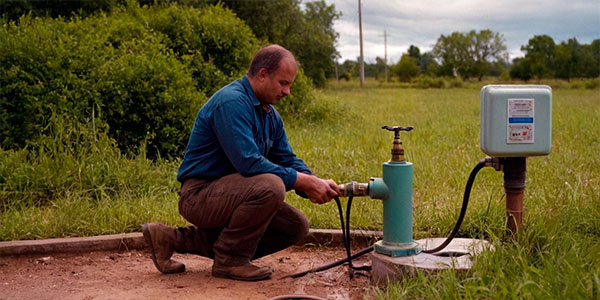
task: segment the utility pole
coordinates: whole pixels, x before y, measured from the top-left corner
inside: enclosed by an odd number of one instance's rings
[[[387,37],[391,35],[388,35],[385,29],[384,30],[384,35],[383,33],[384,41],[384,54],[385,74],[385,82],[388,82],[389,74],[388,70],[387,55]]]
[[[363,87],[364,77],[364,67],[363,46],[362,24],[361,0],[358,0],[358,4],[359,22],[359,26],[360,46],[360,85],[361,89]]]

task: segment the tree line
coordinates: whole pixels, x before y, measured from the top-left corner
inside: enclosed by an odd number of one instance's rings
[[[502,76],[508,78],[524,80],[556,78],[568,80],[575,78],[597,78],[600,74],[600,39],[596,39],[589,44],[580,44],[575,37],[557,44],[547,35],[537,35],[530,39],[527,45],[523,45],[521,49],[526,56],[513,59],[512,64],[509,60],[503,35],[490,30],[472,31],[466,32],[454,32],[449,35],[441,35],[431,51],[422,53],[418,47],[411,45],[396,64],[390,65],[390,72],[400,81],[407,82],[419,75],[460,77],[464,80],[476,77],[480,82],[484,76]],[[341,77],[347,79],[353,76],[359,76],[358,58],[356,61],[348,60],[337,66]],[[365,76],[382,78],[385,71],[385,64],[382,58],[377,57],[375,63],[365,65]]]

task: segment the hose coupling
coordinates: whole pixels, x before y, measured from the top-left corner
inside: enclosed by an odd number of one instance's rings
[[[351,181],[351,182],[344,184],[342,184],[338,185],[339,190],[340,192],[339,196],[341,197],[358,196],[368,196],[369,194],[369,184],[367,183],[359,183],[355,181]]]
[[[484,162],[485,167],[492,167],[497,171],[501,171],[502,169],[502,163],[500,158],[496,157],[490,157],[488,156],[481,160]]]

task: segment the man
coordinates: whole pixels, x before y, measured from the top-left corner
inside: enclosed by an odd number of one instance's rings
[[[250,261],[286,248],[301,240],[308,232],[308,220],[300,211],[284,201],[285,193],[292,189],[318,204],[326,203],[339,193],[338,187],[333,180],[323,180],[313,175],[303,161],[294,154],[288,142],[280,116],[272,106],[288,95],[297,72],[297,63],[292,53],[279,45],[269,45],[256,53],[245,77],[229,84],[214,94],[198,113],[177,178],[183,184],[180,191],[179,210],[182,216],[195,226],[174,228],[158,223],[148,223],[143,226],[144,236],[152,252],[152,259],[158,270],[164,273],[176,273],[186,271],[183,264],[170,259],[173,253],[193,253],[214,259],[212,276],[251,281],[269,278],[272,272],[271,268],[254,266]]]

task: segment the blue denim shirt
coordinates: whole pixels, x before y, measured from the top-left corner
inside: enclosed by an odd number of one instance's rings
[[[237,172],[244,176],[250,176],[266,173],[271,173],[280,177],[283,181],[287,191],[291,190],[296,181],[297,172],[312,174],[306,164],[294,154],[285,134],[281,117],[273,107],[269,104],[269,112],[265,111],[255,95],[247,78],[243,78],[233,82],[216,92],[200,110],[197,115],[184,157],[177,176],[178,181],[183,182],[189,178],[198,178],[210,180],[222,177]]]

